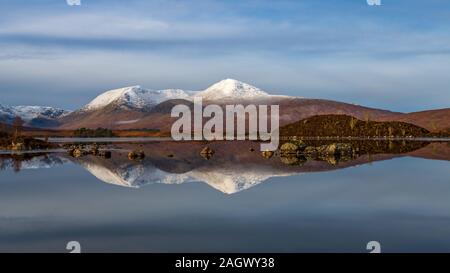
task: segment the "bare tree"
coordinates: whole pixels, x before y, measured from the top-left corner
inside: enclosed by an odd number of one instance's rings
[[[350,127],[352,131],[355,127],[357,123],[357,119],[353,117],[351,117],[350,122]]]
[[[390,125],[388,128],[388,133],[389,137],[392,137],[393,135],[394,130]]]

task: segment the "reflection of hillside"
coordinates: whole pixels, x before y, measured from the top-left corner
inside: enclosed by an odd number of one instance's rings
[[[430,144],[426,146],[411,152],[408,154],[411,156],[429,159],[445,160],[449,160],[450,158],[450,142],[438,142],[434,143],[430,143]]]
[[[178,184],[188,182],[201,181],[206,183],[212,187],[225,193],[231,194],[254,186],[271,177],[280,176],[295,175],[296,171],[282,170],[268,166],[266,167],[250,162],[240,164],[234,161],[223,165],[218,165],[212,161],[201,164],[206,161],[197,154],[196,152],[192,158],[176,159],[165,156],[160,156],[150,155],[141,162],[132,161],[128,160],[125,152],[114,152],[112,159],[107,159],[91,156],[87,156],[79,158],[69,158],[74,162],[82,166],[99,179],[105,182],[117,185],[137,188],[145,184],[152,184],[156,183],[169,184]],[[185,168],[185,172],[180,172],[180,166]],[[186,166],[191,166],[187,170]],[[200,160],[196,161],[199,156]]]
[[[198,181],[204,182],[216,189],[229,194],[241,191],[252,187],[272,177],[297,175],[301,173],[327,171],[349,167],[411,154],[416,150],[425,149],[421,147],[429,143],[415,142],[408,147],[403,144],[390,145],[392,149],[406,152],[395,154],[390,153],[364,154],[347,161],[337,158],[318,160],[304,160],[295,165],[289,165],[277,154],[269,159],[264,158],[258,151],[260,143],[254,142],[212,142],[206,144],[216,152],[210,160],[203,159],[199,154],[206,143],[198,142],[161,142],[142,145],[138,147],[146,152],[146,159],[140,162],[128,161],[125,151],[137,148],[130,144],[115,144],[116,148],[124,149],[124,152],[116,152],[111,160],[92,157],[85,157],[74,160],[85,167],[101,180],[111,183],[134,187],[138,187],[144,184],[159,183],[171,184]],[[374,146],[383,147],[390,144],[382,143]],[[101,165],[96,169],[92,168],[96,165]]]
[[[22,162],[20,159],[3,156],[1,163],[4,168],[15,168],[13,162],[21,162],[25,166],[39,168],[45,168],[71,161],[80,165],[100,180],[112,184],[136,188],[151,183],[176,184],[198,181],[204,182],[216,189],[229,195],[252,187],[273,177],[298,175],[302,173],[334,170],[402,156],[410,156],[446,160],[450,160],[450,146],[446,143],[429,143],[415,142],[408,147],[403,144],[390,145],[394,150],[405,151],[401,153],[390,153],[364,154],[351,158],[343,158],[333,157],[317,159],[295,158],[282,158],[279,153],[268,159],[263,157],[259,151],[259,142],[246,142],[211,142],[207,145],[216,152],[211,159],[206,160],[198,154],[207,143],[197,142],[155,142],[139,145],[139,149],[145,150],[146,158],[141,161],[132,161],[127,158],[128,150],[135,150],[138,144],[116,144],[111,159],[97,157],[90,155],[78,158],[74,158],[64,154],[58,156],[54,154],[28,158]],[[382,143],[380,144],[369,144],[375,147],[384,147],[390,144]],[[395,145],[401,146],[394,149]]]

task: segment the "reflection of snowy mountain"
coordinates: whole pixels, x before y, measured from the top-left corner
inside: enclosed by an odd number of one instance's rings
[[[98,179],[111,184],[128,187],[138,188],[143,185],[155,183],[172,184],[177,184],[189,181],[189,177],[183,175],[166,173],[152,166],[125,164],[121,165],[116,168],[108,168],[107,166],[92,162],[83,161],[79,161],[80,165],[82,166]]]
[[[171,173],[160,169],[149,163],[140,163],[126,160],[117,162],[89,156],[76,159],[72,158],[68,159],[64,156],[59,156],[55,154],[36,156],[26,160],[15,160],[11,158],[0,159],[0,169],[39,169],[50,168],[67,163],[72,161],[80,165],[101,181],[115,185],[134,188],[138,188],[145,185],[158,183],[165,184],[178,184],[190,182],[203,182],[209,185],[215,189],[227,194],[231,194],[251,188],[272,177],[281,176],[287,176],[297,174],[294,172],[288,172],[281,170],[261,168],[250,167],[240,168],[239,169],[227,167],[202,167],[181,173]]]
[[[15,169],[19,167],[21,170],[32,169],[46,169],[58,166],[70,162],[70,161],[62,157],[55,155],[42,155],[40,156],[35,156],[29,159],[23,160],[15,160],[11,158],[0,159],[0,165],[2,169]]]
[[[179,184],[189,182],[203,182],[224,193],[231,194],[248,189],[272,177],[279,176],[287,176],[296,174],[297,173],[280,171],[259,169],[257,170],[247,169],[236,172],[236,169],[214,168],[204,169],[200,168],[181,174],[165,172],[151,165],[127,163],[116,166],[110,165],[103,165],[98,161],[91,161],[87,157],[76,161],[98,179],[111,184],[128,187],[138,188],[144,185],[157,183],[166,184]]]
[[[204,170],[206,171],[198,170],[192,171],[186,174],[195,180],[204,182],[217,190],[227,194],[232,194],[244,190],[248,189],[257,185],[272,177],[285,176],[295,175],[297,173],[281,172],[277,173],[271,172],[264,172],[264,170],[259,170],[255,171],[253,170],[241,171],[237,172],[232,170],[218,169],[216,170]]]

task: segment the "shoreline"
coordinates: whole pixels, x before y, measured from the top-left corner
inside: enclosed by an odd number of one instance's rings
[[[207,142],[230,141],[228,140],[186,140],[176,141],[169,137],[96,137],[83,138],[73,137],[53,137],[47,139],[49,143],[89,143],[96,142],[119,143],[131,143],[135,142],[139,143],[146,142],[172,141],[175,142]],[[337,140],[341,141],[350,140],[373,141],[419,141],[442,142],[450,142],[450,137],[314,137],[292,136],[281,136],[279,140],[286,141],[311,140]],[[264,142],[260,140],[247,140],[230,140],[233,141],[251,141]],[[44,138],[35,138],[39,140],[44,140]]]

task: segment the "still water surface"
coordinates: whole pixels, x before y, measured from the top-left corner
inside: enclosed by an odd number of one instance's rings
[[[293,166],[284,164],[276,157],[265,159],[257,152],[250,152],[248,147],[236,147],[240,152],[233,152],[230,147],[215,146],[216,154],[209,161],[187,148],[162,144],[141,144],[147,155],[145,160],[138,162],[127,159],[127,151],[137,145],[122,146],[124,152],[114,152],[111,159],[93,157],[73,158],[64,153],[39,154],[25,159],[5,157],[1,158],[0,183],[0,252],[66,252],[65,247],[68,241],[79,241],[84,252],[323,252],[366,252],[367,241],[380,241],[383,252],[450,252],[450,146],[446,143],[436,143],[399,154],[364,155],[346,162],[331,162],[309,160]]]

